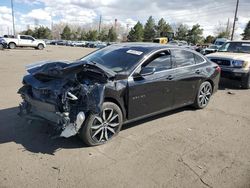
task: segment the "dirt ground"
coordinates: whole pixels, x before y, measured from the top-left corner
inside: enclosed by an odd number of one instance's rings
[[[47,60],[73,60],[81,57],[90,52],[91,49],[55,46],[46,48],[42,51],[30,49],[21,49],[0,51],[0,184],[0,188],[11,187],[39,188],[44,187],[48,188],[63,187],[129,187],[133,188],[137,187],[150,188],[180,187],[191,188],[201,187],[236,188],[250,188],[250,90],[243,90],[238,87],[236,82],[223,81],[219,91],[213,97],[207,109],[196,111],[189,107],[180,109],[128,125],[120,132],[119,136],[106,145],[95,147],[87,147],[76,137],[68,139],[50,139],[49,128],[46,124],[36,123],[29,124],[17,116],[17,106],[21,100],[16,92],[21,85],[22,77],[25,73],[25,65],[38,61]]]

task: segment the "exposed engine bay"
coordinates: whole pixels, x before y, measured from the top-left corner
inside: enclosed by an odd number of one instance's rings
[[[89,113],[97,114],[100,113],[102,104],[104,99],[104,93],[105,85],[113,75],[112,72],[105,72],[93,63],[81,62],[72,63],[58,62],[53,62],[36,66],[28,69],[28,75],[24,76],[23,83],[23,87],[19,89],[18,93],[20,94],[24,101],[20,104],[20,111],[19,115],[31,120],[45,120],[55,124],[59,136],[68,138],[77,134]]]

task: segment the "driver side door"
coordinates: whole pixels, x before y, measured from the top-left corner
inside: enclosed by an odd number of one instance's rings
[[[173,83],[174,71],[172,68],[172,64],[171,55],[169,51],[162,51],[153,55],[146,61],[142,65],[136,73],[130,78],[128,82],[129,88],[128,115],[128,119],[133,119],[151,114],[158,112],[162,110],[171,109],[173,106]],[[147,70],[149,67],[153,67],[155,71],[148,74],[144,74],[143,71],[146,67]]]

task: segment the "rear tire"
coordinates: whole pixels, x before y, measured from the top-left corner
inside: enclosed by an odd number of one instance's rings
[[[121,129],[123,121],[123,118],[121,110],[115,103],[109,102],[104,102],[102,108],[102,112],[98,115],[90,114],[89,116],[83,125],[79,133],[80,138],[89,146],[94,146],[101,145],[106,143],[118,135],[118,134]]]
[[[193,106],[198,109],[202,109],[206,107],[208,104],[212,95],[213,91],[213,89],[211,83],[207,81],[206,81],[204,82],[200,85],[200,86],[199,90],[198,90],[196,98],[194,103]]]
[[[12,42],[10,43],[9,44],[9,48],[11,49],[15,49],[16,48],[16,44]]]
[[[245,89],[250,89],[250,72],[247,77],[242,80],[242,88]]]

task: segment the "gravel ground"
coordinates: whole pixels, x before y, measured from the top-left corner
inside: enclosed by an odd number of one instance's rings
[[[24,66],[36,61],[65,59],[70,60],[79,58],[93,50],[91,49],[54,46],[41,51],[30,49],[21,49],[0,51],[0,177],[0,187],[50,188],[61,187],[129,187],[133,188],[138,187],[183,187],[187,188],[204,187],[233,188],[250,188],[250,90],[243,90],[238,87],[236,82],[223,81],[219,90],[213,97],[207,109],[196,111],[189,107],[184,108],[170,112],[127,125],[113,141],[105,145],[96,147],[87,147],[76,137],[68,139],[50,139],[49,128],[46,124],[38,123],[29,124],[17,116],[17,106],[21,100],[16,92],[21,85],[22,77],[25,73]]]

